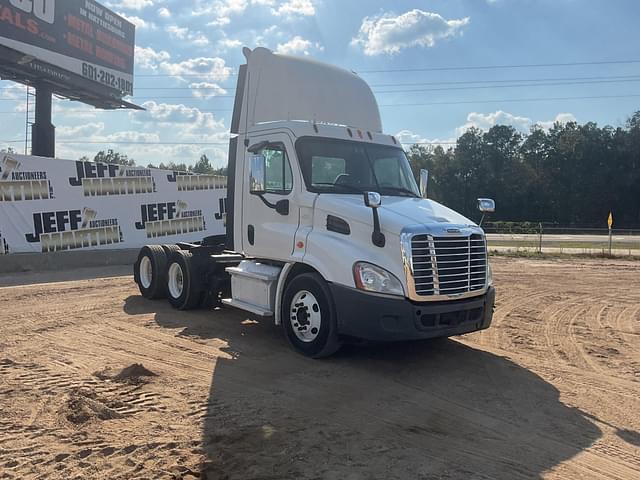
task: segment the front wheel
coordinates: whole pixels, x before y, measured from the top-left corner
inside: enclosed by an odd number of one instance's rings
[[[283,329],[288,340],[297,351],[312,358],[319,358],[328,356],[336,352],[340,348],[341,344],[337,331],[337,322],[331,294],[323,278],[315,273],[305,273],[294,278],[286,287],[283,298],[281,314]]]

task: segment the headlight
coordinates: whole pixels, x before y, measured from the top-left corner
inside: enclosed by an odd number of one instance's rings
[[[487,287],[489,287],[493,285],[492,270],[490,263],[487,263]]]
[[[393,274],[382,268],[366,262],[358,262],[354,264],[353,270],[356,287],[359,289],[372,292],[387,294],[404,296],[404,290],[401,283]]]

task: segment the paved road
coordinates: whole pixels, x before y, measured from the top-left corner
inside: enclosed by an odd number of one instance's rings
[[[551,242],[592,243],[608,243],[608,235],[585,235],[563,234],[543,234],[543,242],[547,243]],[[538,241],[538,234],[487,234],[488,241],[511,241],[534,242]],[[612,241],[618,244],[622,243],[632,245],[640,246],[640,236],[634,235],[613,235]]]

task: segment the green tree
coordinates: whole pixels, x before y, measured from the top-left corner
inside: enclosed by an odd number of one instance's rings
[[[107,151],[100,151],[93,157],[93,162],[100,163],[116,164],[126,166],[135,166],[135,161],[124,154],[117,152],[112,149],[108,149]],[[89,159],[86,155],[80,158],[80,161],[89,161]]]
[[[194,166],[189,169],[191,172],[201,174],[214,174],[214,168],[211,164],[209,159],[206,154],[202,154],[199,159]]]

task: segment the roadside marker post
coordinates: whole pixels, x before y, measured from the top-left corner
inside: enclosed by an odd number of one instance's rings
[[[539,236],[538,253],[541,254],[542,252],[542,241],[543,229],[542,222],[539,222]]]
[[[612,212],[610,212],[609,215],[608,219],[609,239],[609,256],[613,255],[612,254],[612,229],[613,221]]]

